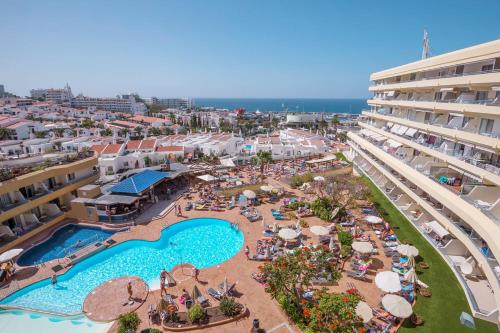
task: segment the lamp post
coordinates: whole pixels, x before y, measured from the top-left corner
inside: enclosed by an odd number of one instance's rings
[[[182,252],[180,249],[177,251],[178,248],[176,243],[170,241],[170,247],[171,245],[176,251],[179,255],[181,262],[181,270],[182,274],[186,274],[184,272],[184,263],[183,259]]]

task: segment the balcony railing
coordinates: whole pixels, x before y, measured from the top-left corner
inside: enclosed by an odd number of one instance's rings
[[[476,99],[470,100],[457,98],[455,99],[419,99],[421,98],[402,99],[386,97],[382,98],[378,97],[375,97],[371,100],[380,101],[390,101],[413,102],[418,102],[441,103],[445,103],[468,104],[478,104],[485,105],[500,106],[500,98],[480,99]]]
[[[445,78],[460,77],[474,75],[479,75],[484,74],[495,73],[500,72],[500,69],[490,69],[492,70],[471,71],[458,74],[456,73],[450,73],[442,74],[434,76],[430,76],[426,77],[426,76],[413,79],[413,80],[407,79],[409,80],[403,80],[392,82],[384,82],[382,79],[382,82],[372,82],[370,86],[376,86],[394,84],[404,83],[411,82],[416,82],[428,80],[440,79]]]

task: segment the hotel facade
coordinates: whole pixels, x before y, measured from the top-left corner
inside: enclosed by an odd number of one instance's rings
[[[27,239],[59,223],[65,219],[70,208],[70,203],[77,195],[77,189],[83,186],[94,182],[98,179],[97,164],[97,156],[92,156],[69,162],[63,160],[59,163],[41,170],[18,175],[7,180],[0,182],[0,252],[10,249]]]
[[[363,111],[359,121],[360,131],[348,133],[350,149],[349,154],[359,172],[370,178],[379,188],[436,249],[452,269],[463,288],[475,317],[499,324],[500,290],[499,286],[500,272],[499,260],[500,256],[500,40],[497,40],[374,73],[370,76],[372,97],[368,100],[369,110]]]

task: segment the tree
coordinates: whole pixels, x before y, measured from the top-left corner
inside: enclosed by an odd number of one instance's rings
[[[355,293],[329,293],[325,290],[321,290],[316,293],[311,301],[306,303],[303,312],[307,322],[307,328],[304,332],[325,333],[343,333],[360,332],[356,329],[363,327],[363,323],[356,314],[356,307],[362,297]]]
[[[0,127],[0,139],[2,140],[9,139],[11,134],[12,133],[10,129],[4,127]]]
[[[108,127],[107,129],[101,130],[100,133],[101,136],[111,136],[113,134],[111,130]]]
[[[138,127],[135,127],[134,131],[137,135],[138,136],[140,137],[142,133],[143,129],[144,128],[140,126],[136,126]]]
[[[261,171],[261,174],[265,173],[264,172],[265,165],[266,165],[272,161],[272,153],[269,151],[259,151],[257,154],[258,159],[259,159]]]
[[[161,135],[162,131],[158,128],[154,127],[150,127],[148,131],[148,135],[153,136],[157,136]]]
[[[36,138],[45,138],[48,132],[49,131],[35,131],[34,133]]]
[[[174,131],[169,127],[164,127],[163,130],[163,134],[166,135],[170,135],[174,134]]]
[[[130,133],[130,130],[127,128],[123,128],[122,130],[121,128],[119,132],[120,136],[125,137]]]
[[[51,131],[57,136],[55,137],[62,137],[65,131],[65,129],[63,128],[55,128]]]
[[[273,128],[278,128],[279,123],[279,119],[277,117],[273,117],[271,121],[271,124]]]
[[[277,300],[290,317],[296,321],[300,322],[303,318],[302,313],[304,305],[303,298],[303,291],[310,285],[312,278],[322,276],[331,282],[335,282],[340,278],[341,274],[332,262],[333,257],[333,253],[322,248],[314,252],[308,248],[304,247],[280,257],[274,261],[266,264],[262,267],[262,273],[267,277],[266,281],[267,283],[266,292],[270,293],[271,297]]]
[[[334,132],[337,133],[337,128],[340,122],[339,121],[338,115],[335,114],[331,121],[331,123],[334,129]]]
[[[343,143],[345,143],[347,140],[347,134],[344,132],[339,132],[341,133],[337,133],[336,136],[337,140]]]
[[[344,175],[340,176],[332,177],[326,181],[327,185],[324,189],[326,195],[332,203],[333,207],[339,207],[339,216],[345,214],[347,208],[351,206],[355,206],[355,201],[366,199],[369,192],[368,188],[361,178],[350,175]]]
[[[89,129],[93,127],[94,126],[94,122],[91,119],[87,118],[83,120],[81,124],[82,126],[83,127]]]

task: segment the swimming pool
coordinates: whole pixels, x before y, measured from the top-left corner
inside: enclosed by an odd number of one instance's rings
[[[114,234],[114,231],[110,231],[99,228],[70,224],[59,229],[47,240],[35,246],[21,254],[20,258],[17,260],[17,264],[21,266],[26,266],[35,265],[52,260],[65,257],[90,244],[98,241],[102,241]]]
[[[60,313],[79,313],[85,298],[90,291],[102,283],[113,278],[122,276],[133,275],[143,278],[150,285],[156,282],[163,267],[169,270],[181,263],[189,263],[199,268],[203,268],[215,265],[231,258],[241,249],[244,240],[241,231],[234,229],[229,222],[220,219],[206,218],[198,218],[183,221],[164,229],[159,240],[154,242],[139,240],[133,240],[122,243],[98,253],[78,263],[67,272],[59,277],[57,285],[53,286],[48,279],[37,282],[14,293],[1,301],[0,305],[8,305]]]

